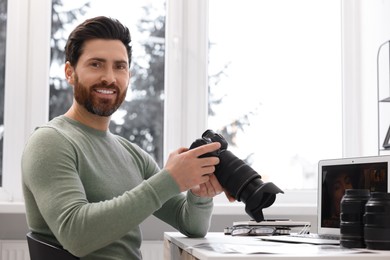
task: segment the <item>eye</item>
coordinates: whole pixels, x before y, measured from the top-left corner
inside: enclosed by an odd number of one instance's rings
[[[92,61],[90,64],[91,67],[96,68],[100,68],[102,66],[101,62],[97,61]]]
[[[125,63],[120,63],[116,65],[116,69],[121,70],[127,70],[127,64]]]

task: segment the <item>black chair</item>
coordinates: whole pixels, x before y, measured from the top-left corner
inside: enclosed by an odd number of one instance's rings
[[[26,235],[27,239],[29,250],[31,260],[68,260],[81,259],[75,256],[74,256],[59,245],[53,243],[46,240],[41,236],[35,233],[30,232]]]

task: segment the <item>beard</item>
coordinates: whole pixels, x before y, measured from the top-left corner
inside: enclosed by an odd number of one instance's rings
[[[75,74],[74,95],[75,99],[77,103],[84,107],[87,111],[91,113],[99,116],[108,117],[112,115],[120,106],[124,100],[126,96],[127,88],[122,93],[117,85],[97,84],[88,87],[79,82],[78,76]],[[94,95],[94,88],[102,88],[115,90],[117,94],[115,100],[98,97]]]

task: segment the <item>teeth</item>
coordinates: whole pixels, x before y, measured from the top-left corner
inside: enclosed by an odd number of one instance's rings
[[[100,89],[95,90],[99,93],[104,94],[114,94],[114,91],[113,90],[101,89]]]

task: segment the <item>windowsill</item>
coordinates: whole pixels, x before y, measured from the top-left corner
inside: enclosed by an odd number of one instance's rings
[[[316,203],[313,202],[309,203],[295,203],[277,202],[272,205],[268,208],[263,209],[264,214],[283,217],[289,215],[312,216],[317,214],[317,208]],[[235,202],[231,203],[218,200],[214,202],[213,215],[246,215],[245,208],[245,204],[241,202]],[[0,214],[25,213],[25,207],[24,202],[14,202],[0,201]]]
[[[25,213],[25,207],[24,202],[8,202],[0,201],[0,214],[4,214],[21,213]]]
[[[318,213],[316,212],[317,208],[315,204],[275,204],[270,207],[263,210],[264,214],[271,215],[276,215],[280,216],[289,215],[315,215]],[[213,215],[246,215],[245,208],[245,204],[241,203],[215,203],[213,211]],[[25,207],[23,202],[0,202],[0,214],[21,213],[25,213]]]

